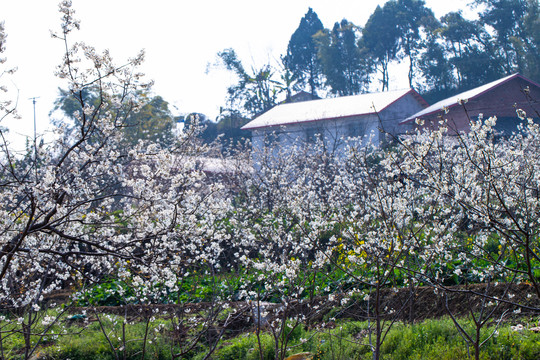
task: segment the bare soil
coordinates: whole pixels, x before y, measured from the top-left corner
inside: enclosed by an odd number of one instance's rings
[[[437,318],[451,314],[458,317],[467,316],[473,311],[477,313],[482,311],[493,319],[529,316],[535,318],[540,316],[540,302],[531,285],[523,283],[521,284],[477,284],[466,286],[451,286],[443,290],[435,291],[433,287],[401,288],[397,289],[385,288],[380,290],[378,312],[383,318],[409,322],[420,322],[426,319]],[[344,297],[341,293],[335,296],[333,301],[329,301],[327,297],[317,297],[311,300],[293,301],[286,306],[279,304],[267,304],[261,308],[268,313],[266,321],[270,321],[275,317],[292,317],[303,314],[307,320],[307,326],[317,325],[323,323],[332,323],[335,319],[366,320],[375,316],[377,309],[375,305],[377,294],[373,291],[369,298],[348,299],[342,303]],[[74,307],[69,311],[73,314],[79,314],[84,310],[91,319],[95,313],[117,314],[133,319],[146,317],[158,314],[165,317],[194,316],[206,317],[210,313],[221,313],[223,304],[202,303],[137,305],[92,307]],[[230,310],[226,313],[231,314],[226,321],[224,316],[218,317],[216,324],[217,329],[224,326],[229,334],[244,332],[255,325],[254,316],[257,306],[256,302],[230,302],[225,304]],[[496,301],[492,298],[503,299],[503,301]]]

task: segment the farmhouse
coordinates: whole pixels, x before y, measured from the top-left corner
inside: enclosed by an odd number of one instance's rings
[[[414,123],[417,118],[423,120],[422,127],[431,128],[437,128],[441,119],[446,119],[450,133],[468,132],[470,128],[469,124],[470,120],[477,120],[481,114],[485,119],[496,115],[497,119],[496,129],[503,134],[510,134],[517,129],[518,124],[522,121],[516,115],[516,109],[524,110],[528,116],[536,120],[540,117],[540,85],[518,74],[514,74],[498,80],[442,100],[406,118],[401,124],[405,126],[421,126]]]
[[[263,149],[268,146],[274,146],[282,149],[294,146],[298,147],[315,142],[319,137],[327,151],[339,151],[343,149],[348,138],[353,138],[366,143],[370,138],[372,143],[379,144],[386,140],[381,134],[381,129],[392,135],[404,134],[412,125],[398,125],[401,121],[429,106],[416,91],[412,89],[374,93],[280,104],[257,117],[241,128],[252,131],[252,143],[255,151]]]

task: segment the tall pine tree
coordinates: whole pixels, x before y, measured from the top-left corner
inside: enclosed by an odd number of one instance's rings
[[[283,59],[285,67],[290,70],[294,77],[298,82],[298,86],[303,86],[308,88],[311,94],[316,95],[317,91],[321,87],[322,83],[321,79],[322,69],[321,63],[318,57],[318,51],[313,36],[324,29],[322,23],[315,12],[310,7],[308,11],[301,20],[300,25],[292,35],[287,48],[287,54]]]

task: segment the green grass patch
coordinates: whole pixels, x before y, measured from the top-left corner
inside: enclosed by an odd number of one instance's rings
[[[175,337],[172,320],[156,316],[148,326],[145,321],[127,322],[120,316],[101,314],[101,326],[96,319],[68,321],[65,314],[41,341],[38,351],[42,358],[58,360],[115,359],[114,348],[119,358],[132,359],[169,359],[193,338],[193,333],[183,338]],[[460,360],[474,357],[473,347],[464,340],[449,318],[427,320],[411,325],[397,322],[389,332],[381,348],[383,359],[401,360],[412,359]],[[299,325],[289,335],[286,356],[304,352],[313,353],[313,360],[360,359],[372,359],[369,324],[365,322],[340,320],[330,327],[309,330]],[[488,339],[481,349],[480,358],[486,360],[512,359],[535,360],[540,359],[540,335],[529,330],[515,331],[510,326],[517,324],[516,320],[498,326],[492,325],[482,330],[482,340]],[[232,338],[223,337],[211,358],[218,360],[253,360],[262,358],[266,360],[275,359],[275,345],[273,337],[268,329],[260,331],[260,342],[252,328]],[[15,318],[11,323],[0,322],[3,333],[2,347],[5,359],[23,359],[24,342],[22,334],[13,331],[19,326]],[[198,344],[182,360],[199,360],[204,358],[210,349],[203,335]],[[474,330],[472,322],[463,319],[459,321],[470,334]],[[36,325],[34,333],[38,333],[44,329],[41,325]],[[32,341],[34,345],[39,337],[34,335]],[[104,336],[102,325],[108,337]],[[145,353],[143,358],[143,345]]]

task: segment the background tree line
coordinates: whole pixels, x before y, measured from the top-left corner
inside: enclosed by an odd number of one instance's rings
[[[223,106],[217,119],[209,119],[203,114],[195,113],[175,118],[170,111],[167,103],[159,96],[146,93],[138,94],[138,102],[143,104],[131,118],[124,130],[128,142],[133,144],[140,140],[158,140],[165,145],[172,143],[174,122],[182,122],[187,126],[196,118],[205,128],[201,138],[208,143],[219,137],[224,144],[234,143],[250,136],[249,132],[239,129],[252,118],[270,109],[280,102],[289,101],[294,93],[304,91],[315,97],[354,95],[376,90],[389,91],[392,65],[403,63],[408,64],[407,78],[409,86],[416,89],[430,103],[517,72],[534,80],[540,79],[540,7],[537,0],[473,0],[470,5],[478,14],[476,21],[465,18],[460,10],[449,13],[437,19],[424,0],[391,0],[376,8],[362,27],[344,19],[335,23],[332,28],[325,28],[315,11],[309,8],[290,38],[286,51],[277,61],[259,66],[245,66],[234,49],[225,49],[217,54],[219,66],[236,75],[236,81],[228,88],[227,103]],[[62,89],[56,107],[74,120],[73,101]],[[98,94],[90,92],[84,95],[97,100]]]
[[[460,11],[451,12],[437,19],[423,0],[391,0],[376,8],[362,28],[345,19],[335,23],[332,29],[325,29],[314,11],[310,8],[289,40],[286,56],[282,57],[284,67],[292,73],[294,90],[306,90],[315,95],[326,92],[337,95],[353,95],[367,91],[367,86],[377,80],[381,91],[389,89],[389,64],[406,61],[409,65],[408,84],[435,99],[445,97],[446,93],[466,90],[515,72],[519,72],[528,77],[535,79],[540,76],[540,57],[539,48],[540,34],[539,3],[533,0],[476,0],[470,5],[478,11],[478,20],[467,20]]]
[[[404,62],[408,63],[408,84],[422,94],[427,101],[432,103],[453,94],[470,89],[516,72],[533,79],[540,79],[540,8],[537,0],[474,0],[469,6],[477,11],[478,19],[470,20],[464,17],[461,10],[449,13],[438,19],[423,0],[391,0],[377,7],[363,26],[359,26],[345,19],[335,23],[331,29],[325,28],[316,13],[310,8],[291,37],[285,53],[277,64],[265,64],[260,68],[244,66],[233,49],[224,50],[217,55],[224,68],[237,74],[237,82],[229,87],[227,104],[220,115],[218,124],[209,124],[211,131],[207,131],[206,138],[211,139],[217,128],[235,137],[250,136],[237,129],[251,118],[268,110],[281,101],[289,101],[292,94],[302,90],[316,96],[342,96],[360,94],[376,88],[382,92],[390,89],[390,65]],[[230,126],[236,127],[235,131],[228,130]]]

